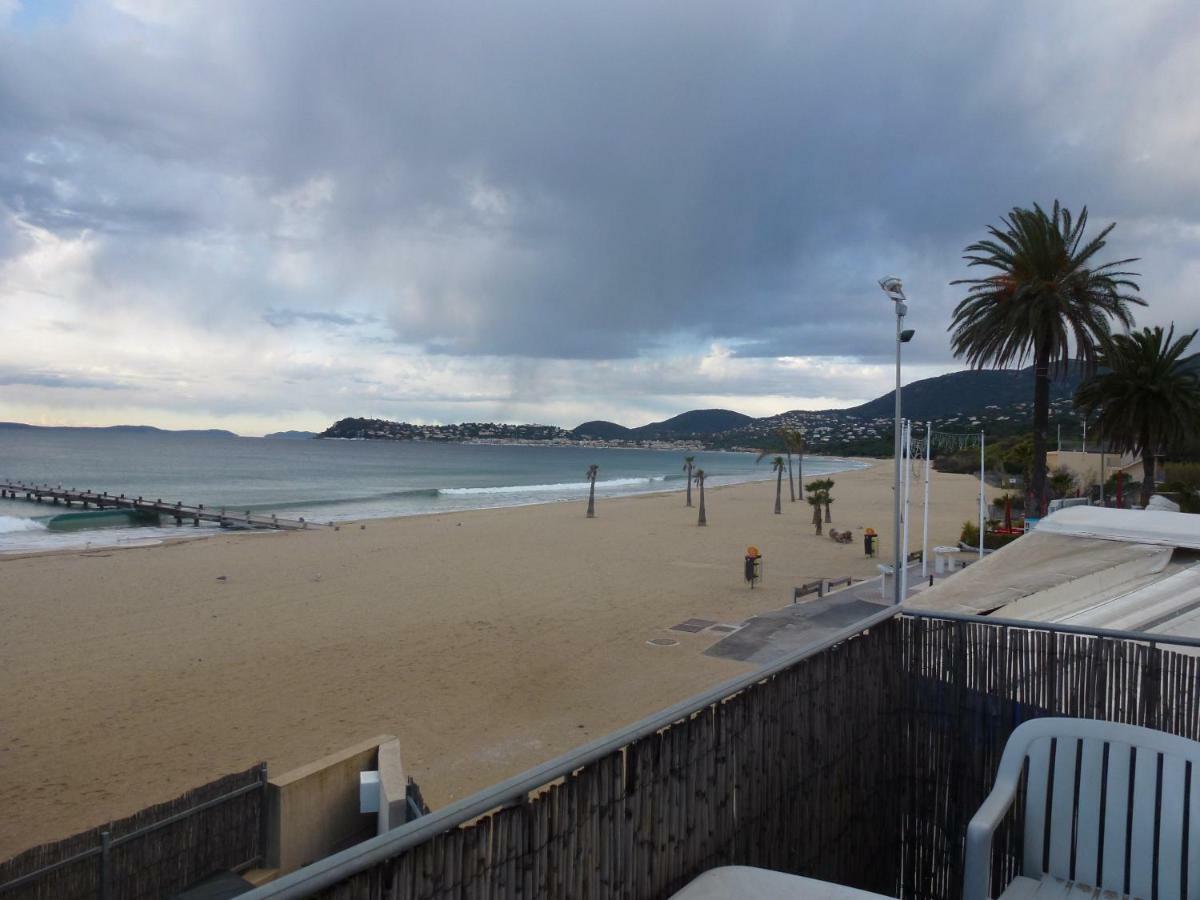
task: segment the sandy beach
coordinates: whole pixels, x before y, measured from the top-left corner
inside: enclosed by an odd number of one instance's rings
[[[407,768],[435,808],[751,668],[746,664],[702,655],[721,635],[667,630],[691,616],[732,624],[789,602],[793,585],[823,577],[874,576],[877,561],[863,557],[862,527],[874,527],[888,547],[892,468],[886,461],[865,470],[835,474],[833,526],[855,532],[847,546],[814,535],[808,504],[788,503],[785,481],[783,515],[773,515],[774,481],[707,490],[708,527],[699,529],[680,492],[600,501],[592,521],[577,502],[382,520],[305,533],[229,535],[152,547],[1,559],[0,654],[4,687],[0,704],[0,857],[123,815],[264,758],[277,773],[376,734],[399,735]],[[956,541],[962,522],[977,515],[977,478],[934,474],[930,545]],[[765,581],[752,592],[742,579],[742,553],[753,543],[766,560]],[[919,485],[915,480],[911,546],[920,547]],[[679,645],[652,647],[647,640],[670,636]]]

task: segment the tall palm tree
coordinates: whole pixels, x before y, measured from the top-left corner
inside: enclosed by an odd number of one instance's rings
[[[1155,456],[1200,430],[1200,380],[1182,357],[1198,332],[1174,338],[1174,324],[1167,333],[1159,326],[1113,337],[1097,359],[1102,371],[1077,388],[1075,403],[1088,414],[1097,413],[1099,433],[1119,452],[1141,453],[1144,474],[1141,492],[1141,505],[1146,506],[1153,492]]]
[[[686,484],[686,507],[692,507],[692,481],[695,458],[694,456],[686,456],[684,461],[683,470],[687,473]]]
[[[969,285],[967,296],[956,306],[951,327],[953,352],[974,368],[1019,366],[1032,357],[1035,372],[1032,492],[1038,511],[1044,510],[1046,499],[1046,460],[1050,381],[1053,375],[1065,373],[1074,355],[1088,375],[1095,370],[1097,351],[1111,335],[1110,319],[1127,330],[1134,323],[1130,306],[1146,304],[1136,295],[1135,273],[1119,269],[1135,259],[1100,263],[1094,260],[1116,223],[1107,225],[1094,237],[1084,241],[1088,213],[1084,206],[1077,219],[1056,200],[1049,214],[1036,204],[1031,209],[1015,208],[996,226],[988,227],[989,238],[967,246],[964,257],[969,266],[995,270],[985,277],[957,280],[951,283]]]
[[[589,466],[585,476],[590,483],[589,494],[589,500],[586,514],[589,519],[595,517],[595,485],[598,472],[598,465],[593,464]]]
[[[698,526],[707,526],[704,490],[704,486],[706,475],[703,469],[696,469],[693,475],[694,480],[699,489],[699,511]]]
[[[803,456],[805,448],[805,442],[802,430],[792,429],[781,429],[781,434],[787,454],[789,474],[789,482],[791,490],[791,501],[795,502],[797,498],[796,493],[796,486],[800,485],[800,499],[803,499]],[[791,457],[793,453],[797,457],[797,469],[794,483],[792,477]]]
[[[775,456],[772,462],[772,467],[777,473],[777,486],[774,510],[774,514],[781,514],[781,496],[782,476],[786,466],[785,459],[781,456]]]

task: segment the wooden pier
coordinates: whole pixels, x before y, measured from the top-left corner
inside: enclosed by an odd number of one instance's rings
[[[178,527],[188,521],[196,527],[203,522],[211,522],[226,528],[298,530],[321,526],[303,518],[293,519],[280,518],[275,515],[255,514],[248,510],[243,512],[230,512],[225,507],[211,508],[202,505],[187,505],[182,503],[112,494],[45,484],[0,481],[0,498],[23,499],[38,503],[65,504],[68,508],[77,503],[84,509],[121,509],[157,516],[161,519],[173,520]]]

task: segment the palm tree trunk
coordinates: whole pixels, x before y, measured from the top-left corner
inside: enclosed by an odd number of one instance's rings
[[[815,526],[817,536],[822,535],[822,527],[821,504],[814,504],[814,514],[813,523]]]
[[[692,507],[692,468],[689,464],[687,471],[687,482],[686,501],[686,505],[688,508]]]
[[[802,502],[804,499],[803,474],[802,464],[803,466],[803,451],[798,451],[797,456],[797,483],[799,487],[799,498]]]
[[[1035,360],[1035,389],[1033,427],[1032,495],[1034,499],[1036,513],[1038,517],[1045,515],[1047,500],[1046,490],[1047,478],[1047,441],[1050,382],[1050,348],[1048,343],[1038,348]]]
[[[781,466],[777,473],[777,489],[775,501],[774,512],[776,514],[781,514],[781,491],[783,470]]]
[[[825,515],[824,521],[827,523],[832,523],[831,512],[831,505],[827,502],[824,507]]]
[[[792,458],[792,453],[788,449],[787,454],[790,495],[791,502],[795,502],[796,498],[795,483],[793,479]]]
[[[1150,435],[1144,431],[1140,439],[1142,451],[1143,477],[1140,494],[1140,503],[1143,508],[1147,507],[1154,490],[1155,464],[1155,458],[1150,443]]]
[[[704,495],[704,486],[702,481],[699,486],[699,514],[698,525],[702,526],[706,526],[706,515]]]
[[[594,497],[595,485],[595,480],[594,477],[591,481],[589,495],[589,501],[587,509],[587,517],[591,518],[595,517]]]

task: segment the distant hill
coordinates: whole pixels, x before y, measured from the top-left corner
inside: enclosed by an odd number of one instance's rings
[[[634,437],[640,439],[664,439],[681,438],[696,435],[709,435],[731,430],[747,425],[755,421],[753,417],[730,410],[720,409],[706,409],[689,411],[666,420],[652,423],[631,429]]]
[[[642,441],[649,440],[680,440],[717,434],[746,426],[756,421],[751,417],[734,411],[722,409],[691,410],[666,420],[631,428],[610,421],[596,420],[586,422],[571,430],[570,435],[577,439]]]
[[[419,426],[373,419],[343,419],[319,436],[362,439],[465,440],[585,440],[636,443],[681,441],[681,446],[700,444],[714,450],[776,447],[779,428],[802,429],[811,452],[891,455],[894,391],[847,409],[794,410],[759,419],[727,409],[692,410],[668,419],[632,428],[606,420],[589,420],[567,432],[553,426],[470,423],[441,426]],[[972,432],[985,431],[991,438],[1029,432],[1031,424],[1035,377],[1032,367],[1018,370],[966,370],[911,382],[903,387],[904,415],[919,422],[932,421],[940,429]],[[1051,382],[1049,415],[1051,424],[1062,424],[1066,436],[1081,424],[1071,399],[1082,377],[1075,367],[1064,377]],[[1189,366],[1200,370],[1200,353],[1188,359]]]
[[[616,423],[602,420],[593,420],[579,425],[570,432],[572,437],[584,440],[599,440],[603,441],[635,439],[632,430]]]
[[[162,429],[154,426],[140,425],[92,426],[44,426],[12,422],[0,422],[0,429],[13,430],[77,431],[140,434],[197,435],[238,437],[236,433],[221,429],[202,429],[176,430]]]
[[[1020,370],[967,370],[920,380],[904,386],[902,396],[904,416],[918,420],[941,419],[959,414],[976,415],[984,413],[988,407],[1006,407],[1021,403],[1032,403],[1035,377],[1033,366]],[[860,406],[840,410],[843,414],[868,419],[892,415],[894,408],[894,390]],[[1074,368],[1068,376],[1051,382],[1050,400],[1070,399],[1082,378]]]
[[[289,430],[265,434],[264,438],[297,440],[311,439],[316,437],[316,433],[310,431]]]

